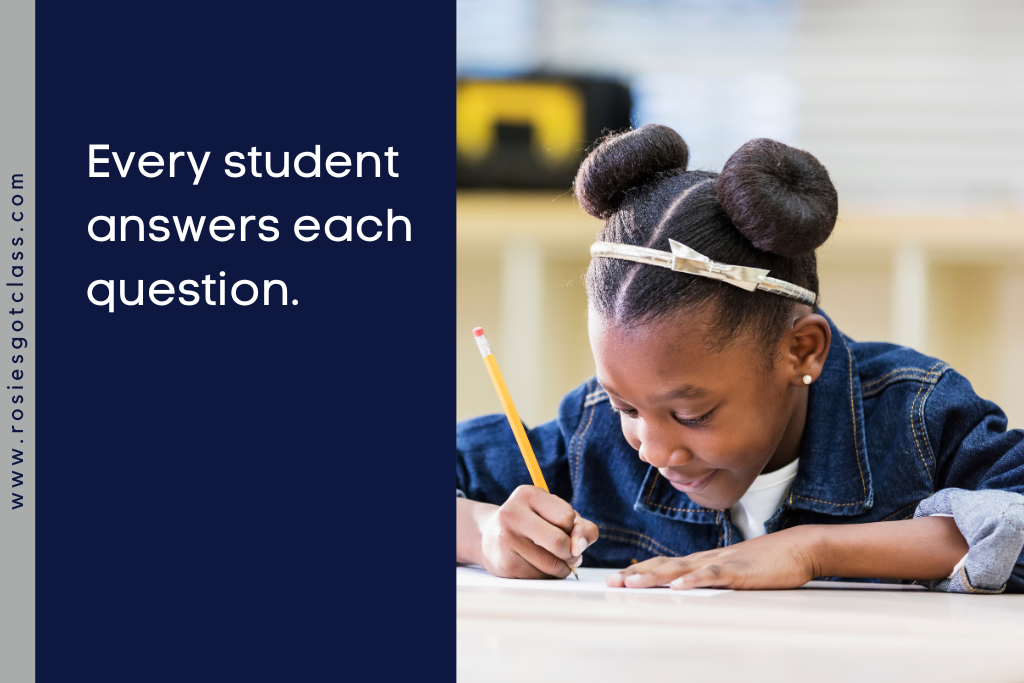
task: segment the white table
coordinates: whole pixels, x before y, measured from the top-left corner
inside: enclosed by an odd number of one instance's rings
[[[846,590],[737,591],[706,597],[687,596],[684,592],[652,594],[646,591],[606,593],[456,586],[457,674],[460,681],[557,681],[561,683],[599,681],[638,683],[687,680],[696,683],[743,681],[758,683],[779,681],[827,683],[849,681],[876,683],[911,681],[1003,682],[1024,681],[1024,595],[956,595],[935,593]]]

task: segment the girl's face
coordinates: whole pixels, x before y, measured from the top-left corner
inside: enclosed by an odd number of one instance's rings
[[[642,460],[659,469],[660,474],[699,505],[714,509],[727,509],[737,502],[760,473],[784,466],[797,458],[806,415],[808,390],[802,379],[806,373],[816,380],[826,357],[831,334],[826,320],[800,305],[779,344],[772,369],[765,368],[766,354],[749,335],[740,335],[722,350],[713,349],[708,342],[710,332],[698,314],[677,313],[644,326],[627,328],[607,322],[591,308],[589,318],[589,333],[600,383],[609,395],[612,407],[620,413],[624,436]]]

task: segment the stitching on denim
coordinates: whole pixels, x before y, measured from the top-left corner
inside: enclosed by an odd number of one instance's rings
[[[579,484],[580,469],[579,465],[581,458],[583,442],[585,436],[593,419],[595,409],[591,408],[591,412],[589,421],[581,434],[579,425],[570,442],[569,447],[568,459],[570,467],[570,472],[574,490],[578,490]],[[576,440],[576,461],[575,472],[573,472],[573,440]],[[582,425],[584,416],[581,416],[580,425]]]
[[[1003,592],[1006,587],[1005,582],[999,589],[987,589],[977,588],[972,585],[966,570],[966,564],[961,566],[959,571],[962,585],[965,586],[969,593],[990,594],[998,594]]]
[[[709,512],[712,510],[698,506],[695,508],[677,508],[669,506],[656,503],[649,503],[651,506],[672,511],[685,512]]]
[[[810,501],[822,503],[835,506],[847,506],[858,505],[863,503],[863,501],[859,501],[850,503],[836,503],[829,501],[821,500],[808,497],[802,496],[798,494],[791,494],[790,498],[799,498]]]
[[[644,534],[628,529],[626,529],[604,525],[597,525],[599,529],[607,529],[614,532],[629,534],[641,537],[650,543],[651,545],[656,546],[668,552],[672,552],[670,548],[658,542],[654,539]]]
[[[585,417],[586,403],[584,403],[583,409],[576,429],[571,436],[567,445],[567,460],[570,471],[570,480],[573,490],[573,500],[575,501],[576,493],[578,489],[578,477],[577,468],[574,463],[574,452],[577,444],[577,440],[580,435],[580,429],[583,423]],[[591,380],[588,379],[586,383],[589,387]]]
[[[884,381],[891,376],[897,373],[918,373],[927,376],[933,374],[938,374],[938,372],[928,371],[919,368],[907,367],[900,367],[892,370],[884,375],[883,376],[862,384],[862,389]]]
[[[918,439],[916,426],[914,422],[914,409],[921,392],[925,385],[921,384],[916,394],[910,410],[910,414],[912,433],[919,456],[925,468],[926,473],[928,473],[930,478],[930,483],[933,483],[932,475],[924,458],[923,453],[920,448],[920,444]]]
[[[581,434],[577,443],[576,468],[577,477],[573,487],[578,487],[579,485],[580,463],[582,455],[583,443],[586,435],[593,421],[593,418],[597,408],[591,405],[589,419],[586,426]]]
[[[1018,503],[1014,503],[1007,506],[1003,513],[1003,517],[1004,519],[1010,527],[1019,532],[1024,531],[1024,529],[1018,527],[1014,525],[1012,521],[1007,517],[1007,514],[1011,508],[1018,507],[1024,507],[1024,504]]]
[[[709,509],[698,506],[695,508],[678,508],[652,502],[651,497],[661,473],[656,472],[656,475],[652,482],[650,489],[644,501],[649,505],[661,509],[672,511],[684,512],[705,511],[711,511]],[[721,514],[720,511],[716,511],[717,514]]]
[[[936,374],[940,372],[932,369],[926,370],[922,368],[905,366],[904,367],[896,368],[890,371],[884,375],[866,383],[865,386],[869,386],[883,381],[892,375],[905,372],[914,373],[919,373],[925,376]]]
[[[930,376],[940,374],[936,371],[935,373],[913,368],[901,368],[888,373],[882,377],[863,384],[862,387],[870,391],[874,390],[874,385],[887,380],[891,382],[908,377],[915,377],[926,378]]]
[[[638,536],[651,544],[651,545],[656,546],[666,552],[675,554],[672,549],[665,545],[660,543],[638,531],[627,528],[622,528],[615,526],[607,526],[603,524],[598,524],[596,528],[603,528],[620,533],[633,533],[634,536]]]
[[[672,511],[685,512],[710,512],[710,510],[699,506],[695,508],[678,508],[656,503],[648,503],[652,506],[658,508]]]
[[[585,396],[585,403],[584,407],[589,407],[608,398],[607,394],[602,388]]]
[[[895,384],[901,381],[921,382],[923,384],[930,384],[931,381],[920,376],[916,375],[905,375],[893,378],[891,382],[872,390],[862,391],[862,398],[873,398],[879,395]]]
[[[918,502],[914,502],[901,508],[887,516],[881,519],[880,521],[887,521],[898,515],[909,508],[915,510],[919,504]],[[909,517],[903,517],[904,520]],[[913,514],[913,512],[910,513]]]
[[[650,552],[656,556],[662,556],[659,550],[643,542],[627,537],[621,537],[612,534],[601,536],[605,540],[616,541],[631,544],[637,546]],[[672,553],[668,556],[675,557],[680,557],[677,553]]]
[[[933,377],[928,374],[909,373],[893,377],[890,381],[883,385],[876,388],[864,390],[862,384],[862,397],[867,398],[873,397],[881,393],[897,382],[907,380],[920,382],[934,385],[940,378],[945,369],[936,372]]]
[[[852,370],[853,363],[852,360],[852,353],[848,345],[846,345],[847,355],[848,353],[851,414],[853,426],[855,453],[855,459],[862,484],[863,497],[860,503],[866,500],[868,494],[866,484],[860,462],[857,432],[857,425],[853,393]]]
[[[645,503],[652,504],[650,499],[653,494],[654,489],[658,478],[660,475],[656,470],[655,476],[652,480],[651,486],[645,499]]]
[[[917,392],[911,406],[910,413],[912,432],[919,455],[925,467],[925,471],[929,474],[930,484],[934,484],[934,476],[927,463],[924,458],[918,438],[916,425],[914,423],[914,411],[922,391],[927,384],[922,383]],[[932,389],[930,388],[921,401],[919,422],[921,423],[922,434],[928,448],[933,467],[935,466],[935,459],[927,440],[927,435],[924,425],[923,409],[928,396],[930,395]],[[940,361],[931,367],[930,372],[944,364]],[[930,386],[934,389],[934,383]]]
[[[643,549],[655,556],[663,556],[659,550],[648,545],[648,544],[624,537],[619,537],[612,535],[604,537],[608,540],[621,542],[631,544]],[[678,557],[678,555],[673,554],[672,557]]]
[[[907,372],[918,372],[919,368],[906,367],[902,367],[891,370],[884,375],[868,382],[863,383],[861,387],[867,387],[884,381],[892,375],[896,373]]]
[[[933,391],[936,385],[934,383],[930,385],[928,390],[922,398],[919,409],[919,420],[922,436],[922,440],[925,444],[925,448],[929,451],[929,456],[932,462],[932,468],[934,472],[937,468],[937,462],[928,437],[924,415],[924,409],[931,392]],[[933,368],[940,366],[943,363],[939,362]]]

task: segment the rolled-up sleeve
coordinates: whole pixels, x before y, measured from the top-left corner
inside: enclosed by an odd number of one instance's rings
[[[936,515],[951,516],[969,545],[969,552],[948,578],[926,583],[930,588],[949,592],[970,593],[999,593],[1005,590],[1011,578],[1015,578],[1019,588],[1021,572],[1021,552],[1024,547],[1024,496],[1015,492],[986,489],[976,492],[947,487],[922,502],[915,511],[915,518]]]
[[[934,589],[955,592],[995,593],[1004,591],[1018,593],[1024,592],[1024,435],[1021,430],[1006,430],[1006,416],[995,404],[977,397],[968,381],[956,372],[948,371],[925,407],[930,443],[934,445],[934,495],[920,503],[914,517],[942,514],[952,516],[969,545],[969,553],[957,571],[950,578],[928,584]]]

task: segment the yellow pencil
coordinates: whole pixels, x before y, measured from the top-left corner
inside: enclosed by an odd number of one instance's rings
[[[550,493],[547,485],[522,423],[519,417],[482,327],[478,327],[473,330],[476,341],[498,396],[528,469],[534,486],[541,488],[545,491]],[[577,572],[573,566],[566,564],[574,576],[579,579]]]

